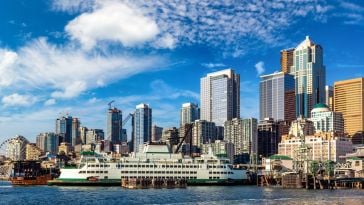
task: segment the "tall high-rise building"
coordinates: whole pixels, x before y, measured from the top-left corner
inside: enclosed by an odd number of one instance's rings
[[[136,106],[136,110],[134,115],[133,136],[132,141],[133,147],[133,151],[135,152],[139,152],[139,147],[145,143],[149,142],[151,141],[152,129],[152,109],[148,106],[150,105],[144,104],[143,103]]]
[[[290,95],[295,88],[295,83],[294,78],[291,74],[286,74],[283,72],[277,72],[275,73],[261,76],[260,87],[260,120],[263,120],[265,118],[272,118],[275,120],[282,120],[293,121],[296,117],[294,107],[289,107],[293,104],[294,106],[294,95]]]
[[[152,142],[156,142],[160,141],[162,137],[163,129],[162,127],[158,127],[157,125],[153,125],[152,128],[152,135],[151,140]]]
[[[200,119],[205,120],[216,123],[216,126],[222,126],[226,120],[230,120],[234,118],[239,118],[240,114],[240,75],[235,73],[231,68],[207,74],[206,77],[201,78],[200,86],[201,114]]]
[[[78,144],[82,143],[80,134],[79,130],[80,124],[80,122],[78,118],[73,118],[72,123],[72,146],[76,146]]]
[[[162,140],[163,142],[167,142],[168,141],[170,145],[177,145],[179,142],[179,131],[176,127],[173,127],[169,128],[163,128],[162,136]]]
[[[330,86],[326,85],[325,88],[325,104],[328,105],[329,109],[333,111],[334,109],[334,90],[332,86]]]
[[[194,153],[200,153],[202,144],[211,143],[215,141],[216,140],[217,130],[214,122],[210,122],[205,120],[196,120],[192,129],[192,146],[191,151]]]
[[[109,141],[110,139],[112,143],[120,143],[121,139],[122,121],[122,111],[114,107],[108,110],[107,125],[107,138]]]
[[[291,67],[293,66],[293,62],[294,50],[296,49],[292,48],[289,48],[291,49],[287,49],[281,50],[280,54],[282,55],[280,57],[281,71],[285,73],[290,73],[291,71]]]
[[[14,161],[25,160],[26,156],[26,145],[30,142],[23,137],[17,135],[17,136],[9,140],[6,145],[6,157]]]
[[[121,142],[123,143],[127,143],[128,139],[127,141],[127,130],[123,128],[121,131]]]
[[[36,138],[36,143],[37,147],[38,147],[45,152],[49,152],[53,154],[57,154],[58,152],[58,148],[60,141],[60,136],[54,133],[40,133]]]
[[[197,104],[191,103],[186,103],[182,104],[181,112],[181,116],[180,123],[181,126],[187,123],[192,123],[196,120],[199,119],[200,115],[200,110]]]
[[[61,140],[62,142],[66,142],[71,144],[72,142],[72,121],[73,121],[71,116],[67,115],[68,116],[63,116],[57,119],[56,120],[56,129],[55,134],[60,135],[62,139]]]
[[[342,113],[344,120],[344,131],[350,135],[354,144],[364,144],[364,78],[358,78],[336,82],[334,84],[334,111]]]
[[[242,119],[235,118],[233,119],[225,122],[224,131],[224,140],[225,140],[234,144],[235,146],[235,154],[238,155],[242,153],[248,153],[252,158],[252,156],[257,154],[257,119],[254,118]]]
[[[322,103],[315,105],[313,110],[311,112],[311,117],[310,119],[313,123],[315,128],[315,132],[334,132],[342,135],[344,132],[344,121],[342,115],[342,113],[338,112],[331,111],[327,105]]]
[[[323,63],[323,49],[320,45],[316,44],[306,35],[306,39],[303,41],[295,48],[294,53],[293,65],[290,74],[295,76],[296,113],[297,117],[302,116],[309,119],[311,113],[310,113],[314,105],[320,103],[324,103],[325,99],[325,84],[326,80],[325,73],[325,67]]]

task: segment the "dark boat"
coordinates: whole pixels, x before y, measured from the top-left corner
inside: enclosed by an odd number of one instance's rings
[[[15,163],[14,161],[13,169],[12,173],[10,177],[10,182],[14,185],[47,185],[47,181],[53,179],[55,175],[56,174],[52,173],[50,169],[45,169],[41,167],[41,162],[37,161],[16,161]]]

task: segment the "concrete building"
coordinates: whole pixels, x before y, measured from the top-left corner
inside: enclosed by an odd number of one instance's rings
[[[364,144],[364,78],[358,78],[336,82],[334,84],[334,111],[342,113],[344,120],[344,131],[350,135],[354,144]]]
[[[200,110],[197,104],[191,103],[185,103],[183,104],[182,104],[180,120],[180,124],[181,126],[187,123],[192,123],[200,118]]]
[[[281,71],[285,73],[289,73],[291,72],[291,68],[293,65],[293,61],[294,51],[295,49],[293,48],[289,48],[291,49],[287,49],[281,50],[280,54],[280,59]]]
[[[341,113],[330,111],[329,107],[325,104],[321,103],[315,105],[313,110],[311,112],[311,116],[310,121],[312,121],[315,128],[315,132],[334,132],[342,134],[340,135],[344,134],[344,121]]]
[[[216,140],[215,142],[206,144],[203,144],[201,150],[202,154],[208,154],[210,149],[213,153],[215,155],[220,157],[224,157],[229,158],[231,162],[233,162],[234,158],[235,151],[233,143],[221,140]]]
[[[61,142],[66,142],[71,144],[72,142],[72,116],[66,115],[67,116],[62,116],[56,119],[56,129],[55,134],[60,136],[61,138]]]
[[[94,144],[98,142],[99,141],[104,140],[104,131],[101,129],[91,129],[86,132],[86,144]]]
[[[127,143],[128,141],[128,140],[127,137],[128,139],[127,134],[127,130],[123,128],[121,131],[121,143]]]
[[[88,130],[88,128],[86,127],[81,126],[80,128],[79,126],[79,133],[81,141],[82,144],[86,144],[86,134]]]
[[[215,141],[216,137],[216,127],[214,122],[210,122],[205,120],[196,120],[192,129],[192,147],[191,149],[192,153],[200,153],[201,151],[202,144],[211,143]]]
[[[225,121],[230,120],[234,118],[239,118],[240,114],[240,75],[235,73],[231,68],[207,74],[206,77],[201,78],[200,85],[201,114],[200,119],[205,120],[211,122],[215,122],[216,126],[223,126]]]
[[[329,106],[327,107],[331,108],[329,109],[333,111],[334,109],[334,90],[332,86],[330,86],[326,85],[325,88],[325,104]]]
[[[347,153],[351,153],[353,150],[353,146],[351,140],[348,138],[339,136],[335,134],[331,133],[318,133],[314,135],[309,135],[305,136],[305,144],[310,147],[310,151],[308,154],[310,160],[324,161],[331,160],[336,162],[343,161],[339,156],[343,156]],[[279,143],[278,150],[278,155],[285,155],[295,159],[298,149],[302,142],[299,137],[288,137],[282,139],[281,143]]]
[[[133,135],[134,135],[132,139],[133,151],[138,153],[139,149],[140,151],[139,146],[151,141],[152,129],[152,109],[146,104],[140,104],[136,106],[136,110],[134,116]]]
[[[30,143],[22,136],[16,135],[18,136],[16,136],[7,142],[6,147],[6,157],[10,159],[11,160],[16,161],[21,160],[25,160],[26,156],[26,144]]]
[[[162,137],[163,129],[162,127],[158,127],[157,125],[153,125],[152,128],[152,135],[151,140],[152,142],[156,142],[160,141]]]
[[[235,155],[238,155],[242,153],[248,153],[252,158],[252,156],[257,154],[257,140],[258,136],[257,129],[257,119],[254,118],[244,119],[235,118],[233,119],[225,122],[224,131],[224,140],[225,140],[234,144],[235,151]]]
[[[275,120],[283,120],[292,121],[296,119],[296,115],[294,107],[289,107],[294,105],[295,99],[294,95],[290,94],[293,92],[294,94],[295,85],[294,76],[287,74],[283,72],[277,72],[275,73],[261,76],[260,87],[260,120],[263,120],[265,118],[272,118]]]
[[[266,118],[258,123],[258,137],[257,141],[258,145],[258,155],[264,157],[268,157],[270,156],[278,153],[278,145],[281,140],[281,136],[282,134],[280,131],[281,122],[277,121],[275,121],[271,118]]]
[[[43,155],[42,154],[42,150],[41,149],[37,147],[35,143],[30,143],[26,145],[26,160],[39,160],[39,156]]]
[[[315,43],[306,35],[306,39],[299,44],[294,50],[293,63],[290,74],[295,76],[296,113],[296,117],[302,116],[309,119],[311,113],[310,112],[315,104],[321,103],[325,103],[325,88],[326,80],[325,67],[323,61],[323,50],[321,46]]]
[[[73,118],[72,121],[72,146],[74,146],[82,143],[82,141],[80,135],[79,129],[80,125],[80,122],[78,118]]]
[[[109,141],[110,139],[112,143],[120,143],[121,139],[122,123],[122,111],[118,109],[115,107],[108,109],[107,122],[107,138]]]
[[[40,133],[36,138],[36,146],[45,152],[49,152],[52,154],[57,154],[58,152],[58,148],[60,141],[60,136],[54,133]]]
[[[73,148],[70,144],[66,142],[62,142],[58,147],[58,153],[60,154],[64,153],[66,155],[70,154],[73,150]]]
[[[175,127],[171,127],[173,128],[163,128],[162,137],[162,141],[165,142],[169,142],[170,145],[177,145],[179,142],[179,130]]]

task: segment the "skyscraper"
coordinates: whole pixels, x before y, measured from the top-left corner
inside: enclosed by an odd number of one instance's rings
[[[135,152],[139,152],[139,146],[151,141],[152,127],[152,109],[148,106],[150,105],[144,104],[143,103],[136,106],[136,110],[134,116],[133,137],[132,143],[133,145],[133,151]]]
[[[282,120],[293,121],[296,117],[294,107],[289,107],[294,105],[294,95],[288,95],[293,91],[294,93],[295,85],[294,78],[292,75],[286,74],[283,72],[277,72],[275,73],[261,76],[260,87],[260,120],[263,120],[265,118],[272,118],[275,120]]]
[[[294,48],[289,48],[291,49],[287,49],[281,50],[280,65],[281,63],[281,71],[285,73],[290,73],[291,71],[291,67],[293,66],[293,62]]]
[[[112,143],[120,143],[121,139],[122,121],[122,111],[118,109],[115,107],[108,109],[107,126],[107,138],[109,141],[110,139]]]
[[[38,147],[45,152],[49,152],[53,154],[57,154],[58,152],[59,141],[59,137],[57,134],[53,133],[41,133],[36,137],[36,141],[37,147]]]
[[[215,122],[216,126],[223,126],[225,121],[230,120],[234,118],[239,118],[240,114],[240,75],[235,73],[233,69],[227,69],[219,71],[213,73],[209,73],[206,77],[201,78],[200,86],[201,114],[200,119],[205,120],[212,122]]]
[[[192,123],[196,120],[199,119],[200,114],[200,110],[197,104],[191,103],[186,103],[182,104],[181,112],[181,116],[180,123],[181,126],[187,123]]]
[[[205,120],[196,120],[192,129],[192,146],[191,151],[194,153],[200,153],[202,144],[211,143],[215,141],[217,133],[216,132],[217,130],[214,122],[210,122]]]
[[[334,84],[334,111],[342,113],[344,120],[344,131],[350,135],[354,144],[364,144],[364,78],[358,78],[336,82]]]
[[[328,105],[329,108],[332,112],[334,109],[334,90],[332,86],[330,86],[326,85],[325,88],[325,104]]]
[[[80,122],[78,118],[73,118],[72,123],[72,146],[76,146],[76,145],[81,143],[82,142],[81,140],[80,131],[79,133]]]
[[[315,43],[306,35],[306,39],[299,44],[294,51],[294,56],[293,65],[291,68],[291,74],[295,76],[296,113],[297,117],[302,116],[308,118],[310,117],[310,113],[314,105],[320,103],[324,103],[325,99],[325,67],[323,63],[323,50],[321,46]]]
[[[63,116],[57,119],[56,120],[56,130],[55,134],[56,134],[62,137],[61,142],[66,142],[71,144],[72,142],[72,121],[73,121],[71,116],[67,115],[68,116]]]

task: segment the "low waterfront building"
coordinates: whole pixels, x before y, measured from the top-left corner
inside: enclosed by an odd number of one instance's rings
[[[285,172],[292,171],[293,169],[293,160],[291,157],[284,155],[280,155],[276,154],[266,158],[263,158],[262,163],[262,164],[265,168],[265,171],[268,172]]]
[[[42,154],[42,150],[41,149],[37,147],[35,143],[30,143],[26,145],[26,160],[39,160],[39,156],[43,155]]]
[[[325,161],[329,160],[337,162],[343,160],[338,156],[342,156],[348,153],[352,153],[353,147],[351,140],[349,138],[337,135],[333,133],[317,133],[314,135],[306,135],[304,138],[304,144],[309,147],[309,151],[308,155],[310,160]],[[288,156],[292,158],[297,158],[298,149],[303,143],[303,137],[287,136],[282,139],[281,143],[279,143],[278,148],[278,155],[284,155]]]

